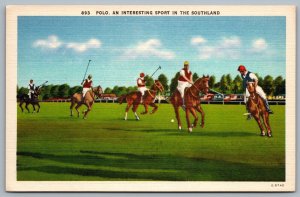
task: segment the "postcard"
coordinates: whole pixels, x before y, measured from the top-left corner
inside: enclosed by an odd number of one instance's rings
[[[296,86],[295,73],[296,15],[294,6],[157,5],[11,5],[6,7],[6,191],[14,191],[130,192],[295,192],[295,108]]]

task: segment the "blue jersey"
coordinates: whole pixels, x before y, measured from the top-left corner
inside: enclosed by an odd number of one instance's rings
[[[242,75],[241,76],[243,80],[243,87],[245,90],[247,86],[247,82],[254,82],[255,80],[250,78],[250,76],[251,72],[248,71],[245,77]]]

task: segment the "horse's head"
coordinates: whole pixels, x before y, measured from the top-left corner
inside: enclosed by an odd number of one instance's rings
[[[36,95],[40,95],[41,93],[41,87],[39,86],[37,86],[34,91],[35,96]]]
[[[162,92],[164,91],[164,87],[163,86],[159,80],[155,80],[153,86],[152,85],[153,88],[151,89],[156,90],[160,90],[158,91]]]
[[[194,83],[193,86],[194,86],[203,93],[206,94],[208,93],[209,89],[209,81],[210,77],[208,75],[206,76],[202,75],[204,76],[202,78],[198,78]]]
[[[247,82],[247,86],[246,86],[248,90],[249,93],[252,94],[256,92],[256,88],[254,82]]]

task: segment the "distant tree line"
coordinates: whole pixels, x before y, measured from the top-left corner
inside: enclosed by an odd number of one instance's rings
[[[214,90],[221,93],[225,94],[229,94],[233,93],[236,94],[240,94],[244,92],[242,83],[242,79],[240,75],[236,75],[233,80],[230,74],[222,75],[219,82],[216,81],[216,77],[213,75],[210,76],[209,87]],[[77,86],[71,87],[67,84],[63,84],[59,85],[47,85],[43,86],[40,98],[44,100],[51,98],[68,98],[75,93],[80,93],[82,90],[82,86]],[[261,86],[267,95],[280,95],[285,94],[286,80],[281,76],[279,76],[274,79],[272,76],[268,75],[263,78],[256,74],[259,80],[259,86]],[[166,75],[162,74],[158,76],[158,80],[162,83],[166,92],[175,92],[178,82],[179,72],[171,79],[170,84]],[[104,93],[111,94],[115,94],[118,96],[137,90],[137,86],[128,86],[130,87],[122,86],[115,86],[111,88],[107,87],[104,91]],[[147,75],[145,77],[147,87],[151,87],[154,83],[154,79]],[[28,93],[28,89],[23,87],[17,87],[17,95],[26,94]],[[194,81],[199,78],[198,74],[194,72],[193,77]]]

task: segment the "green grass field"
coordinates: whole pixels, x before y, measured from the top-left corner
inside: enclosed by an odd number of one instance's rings
[[[22,113],[18,107],[17,132],[17,180],[72,181],[118,180],[125,181],[138,180],[149,181],[153,180],[170,181],[285,181],[285,106],[270,106],[275,114],[271,116],[270,122],[273,132],[273,138],[261,137],[259,129],[254,120],[246,121],[244,116],[245,106],[241,105],[202,105],[206,115],[205,128],[195,127],[192,133],[188,133],[183,111],[181,111],[183,126],[183,130],[179,131],[172,106],[168,104],[161,104],[156,114],[152,115],[140,115],[141,121],[136,121],[131,110],[127,121],[123,121],[125,105],[96,103],[87,120],[69,116],[69,103],[41,103],[41,110],[39,114]],[[141,105],[138,112],[142,111]],[[176,121],[172,124],[171,119]]]

